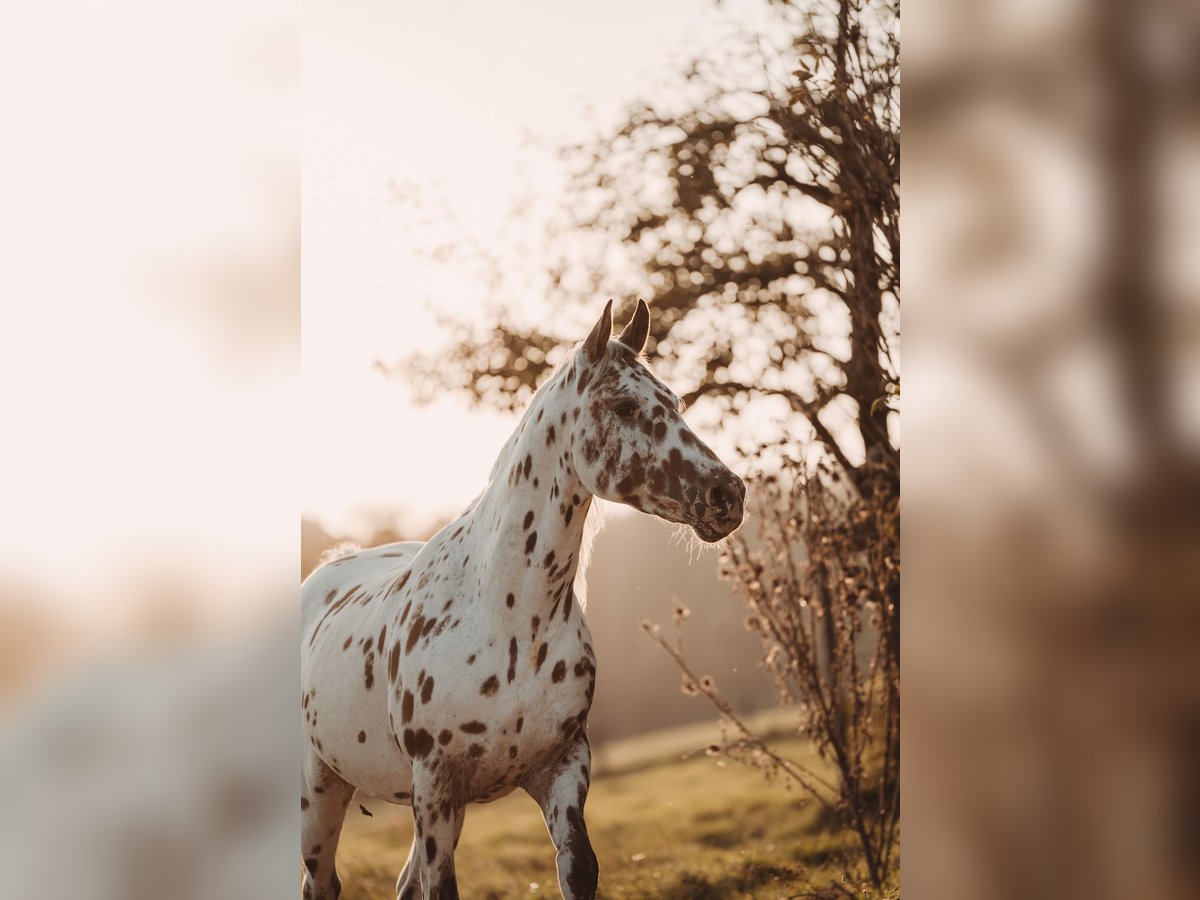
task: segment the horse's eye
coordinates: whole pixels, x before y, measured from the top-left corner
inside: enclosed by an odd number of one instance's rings
[[[614,411],[619,418],[628,418],[634,415],[636,411],[636,404],[628,399],[615,404]]]

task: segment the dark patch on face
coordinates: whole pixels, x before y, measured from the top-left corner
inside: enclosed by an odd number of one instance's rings
[[[526,541],[525,550],[526,555],[531,554],[536,545],[537,539],[537,531],[532,531]]]
[[[488,678],[481,686],[481,693],[490,696],[495,694],[499,687],[499,679],[494,675]]]
[[[509,653],[509,665],[507,673],[507,679],[508,683],[512,683],[515,677],[516,664],[518,648],[516,637],[510,638]]]
[[[428,677],[421,688],[421,700],[423,704],[427,704],[430,701],[434,686],[434,678]]]
[[[480,734],[487,731],[487,725],[479,721],[471,721],[460,726],[460,730],[466,733],[473,734]]]
[[[431,734],[424,729],[406,729],[404,733],[404,746],[409,755],[414,758],[421,758],[428,754],[433,748],[434,740]]]
[[[560,682],[565,678],[566,672],[566,662],[560,659],[555,665],[552,672],[552,682],[556,683]]]

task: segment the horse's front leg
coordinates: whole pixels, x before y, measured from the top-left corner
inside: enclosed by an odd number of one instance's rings
[[[585,735],[580,734],[575,743],[554,765],[530,779],[525,788],[541,808],[549,833],[557,851],[556,861],[560,891],[565,900],[593,900],[596,895],[598,876],[598,863],[592,848],[584,820],[584,806],[590,782],[590,748]]]
[[[413,853],[416,864],[413,868],[424,888],[424,900],[459,900],[454,864],[454,852],[461,829],[465,811],[454,792],[453,784],[444,779],[438,779],[428,766],[418,763],[414,768],[413,810],[415,831]]]

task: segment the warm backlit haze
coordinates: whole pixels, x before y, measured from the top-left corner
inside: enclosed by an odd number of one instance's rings
[[[194,8],[129,0],[100,7],[14,7],[0,36],[5,139],[0,187],[4,463],[0,492],[0,854],[6,897],[243,898],[294,890],[296,872],[295,592],[299,512],[336,535],[428,526],[477,494],[512,419],[468,410],[456,396],[416,409],[405,385],[373,367],[439,341],[434,313],[484,310],[486,274],[429,256],[446,239],[490,248],[526,245],[562,184],[554,148],[606,124],[672,64],[719,40],[723,21],[754,22],[754,6],[735,3],[308,3],[302,12],[270,2],[217,2]],[[1186,898],[1196,883],[1197,621],[1198,240],[1195,19],[1181,4],[1107,4],[1107,18],[1080,4],[906,1],[904,9],[904,246],[908,301],[904,324],[904,890],[914,898]],[[694,568],[621,565],[658,527],[640,517],[595,557],[624,624],[656,610],[670,581],[685,594],[713,590]],[[635,653],[621,631],[596,629],[600,659],[657,698],[677,695],[678,673],[651,648]],[[738,606],[707,620],[693,616],[741,638]],[[533,199],[519,229],[506,231],[513,202]],[[531,289],[528,316],[560,316]],[[597,713],[596,727],[620,735],[627,722]]]
[[[540,217],[552,207],[565,177],[554,151],[563,144],[589,138],[650,86],[667,65],[717,39],[728,20],[754,15],[754,5],[735,2],[721,11],[700,0],[677,0],[649,5],[623,1],[588,7],[545,2],[398,5],[381,1],[309,7],[304,44],[305,112],[303,182],[303,370],[306,425],[303,446],[302,511],[338,533],[367,533],[399,516],[401,526],[419,530],[435,519],[457,513],[484,485],[494,458],[517,419],[468,409],[454,397],[417,409],[406,386],[372,367],[444,341],[434,314],[473,316],[488,300],[486,273],[429,258],[429,251],[448,240],[477,244],[496,254],[519,247],[521,232],[536,233]],[[529,295],[528,315],[553,318],[562,314]],[[593,322],[582,317],[577,320],[580,340]],[[521,220],[510,215],[518,201],[527,207]],[[596,316],[607,297],[597,297]]]

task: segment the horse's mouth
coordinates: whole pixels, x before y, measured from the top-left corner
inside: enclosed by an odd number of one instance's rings
[[[740,527],[742,519],[739,515],[736,521],[731,520],[720,525],[703,521],[699,521],[692,524],[692,529],[699,538],[706,543],[715,543],[724,539],[730,535]]]

